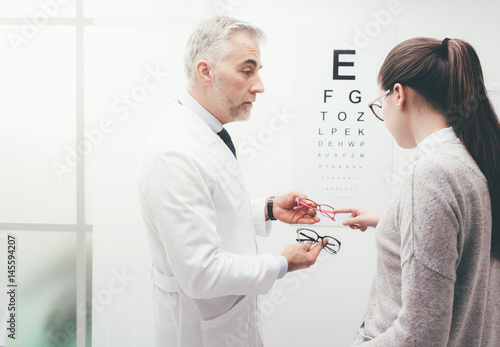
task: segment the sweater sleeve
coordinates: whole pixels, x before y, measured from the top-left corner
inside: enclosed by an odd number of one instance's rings
[[[445,346],[448,342],[452,320],[456,267],[459,260],[459,246],[461,193],[454,174],[438,163],[432,162],[416,167],[405,191],[411,193],[404,196],[399,207],[399,229],[401,240],[401,307],[391,326],[373,339],[361,344],[369,346]]]
[[[411,181],[410,196],[402,211],[400,228],[401,240],[401,262],[402,266],[413,257],[422,264],[455,282],[457,267],[463,247],[462,242],[463,238],[462,231],[466,214],[465,208],[470,204],[466,201],[467,192],[463,191],[461,174],[457,172],[458,168],[448,167],[443,162],[427,160],[424,164],[416,167]]]
[[[438,273],[428,268],[412,258],[404,265],[402,273],[402,299],[403,305],[391,327],[383,333],[372,340],[362,343],[363,346],[405,347],[410,346],[446,346],[448,341],[451,323],[454,292],[454,282]]]

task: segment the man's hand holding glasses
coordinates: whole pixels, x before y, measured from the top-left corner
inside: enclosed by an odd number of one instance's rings
[[[319,204],[309,199],[303,194],[296,191],[291,192],[278,196],[274,197],[272,212],[275,218],[283,222],[290,224],[314,224],[320,221],[318,213],[334,221],[335,221],[335,215],[340,212],[336,210],[331,206],[324,204]],[[297,239],[298,244],[290,245],[284,250],[282,254],[286,259],[288,263],[288,272],[297,270],[307,268],[314,264],[321,250],[324,249],[331,254],[337,254],[340,249],[341,242],[332,236],[321,236],[314,230],[303,228],[297,230]]]
[[[340,249],[341,242],[332,236],[321,236],[314,230],[303,228],[298,228],[296,241],[303,244],[315,244],[320,242],[323,248],[330,254],[336,254]],[[331,206],[326,204],[319,204],[307,198],[296,198],[296,205],[293,209],[309,211],[313,210],[318,212],[322,215],[334,221],[335,221],[335,215],[340,212],[336,210]]]
[[[281,255],[287,259],[288,263],[288,272],[294,271],[307,268],[311,266],[315,263],[318,256],[323,247],[311,241],[306,241],[308,242],[294,244],[289,246],[285,249]],[[322,240],[323,242],[327,243],[327,240]]]
[[[296,200],[308,200],[305,195],[297,191],[290,191],[290,192],[274,197],[273,208],[273,213],[274,217],[282,222],[290,224],[314,224],[320,221],[320,218],[316,216],[317,212],[313,209],[296,209]]]

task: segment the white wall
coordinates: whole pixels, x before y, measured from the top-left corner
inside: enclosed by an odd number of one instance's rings
[[[163,2],[151,0],[147,2],[125,2],[101,1],[102,17],[134,16],[137,11],[144,17],[159,17],[159,20],[138,20],[136,26],[116,27],[98,27],[88,32],[88,39],[91,44],[88,54],[95,57],[87,68],[95,86],[88,90],[88,108],[93,116],[87,119],[88,129],[97,128],[101,119],[108,119],[115,126],[87,160],[93,176],[94,272],[94,304],[93,346],[153,346],[149,272],[149,255],[135,190],[136,168],[143,141],[161,114],[165,98],[173,96],[183,87],[182,60],[183,46],[189,34],[199,20],[215,14],[217,3],[232,4],[228,14],[258,25],[266,32],[268,39],[262,50],[263,65],[262,76],[266,89],[265,93],[258,96],[251,120],[245,123],[231,124],[229,129],[236,144],[242,143],[268,125],[274,111],[285,109],[292,114],[299,100],[292,100],[294,71],[308,68],[294,64],[293,54],[294,40],[291,29],[317,22],[329,22],[357,26],[361,31],[389,8],[390,1],[371,0],[347,1],[326,0],[294,1],[244,0]],[[375,256],[373,230],[361,233],[344,229],[334,231],[342,234],[343,250],[336,256],[322,255],[319,262],[310,270],[290,274],[275,284],[269,295],[262,297],[265,343],[267,347],[290,346],[348,346],[362,317],[374,269]],[[490,84],[497,85],[500,79],[498,34],[500,30],[500,1],[421,1],[399,0],[400,12],[387,19],[388,24],[397,26],[398,42],[416,36],[461,38],[470,42],[476,49],[482,62],[485,77]],[[258,153],[256,159],[240,163],[246,175],[248,189],[252,196],[268,196],[291,190],[291,143],[299,134],[292,133],[292,126],[288,126]],[[274,222],[272,236],[258,239],[260,252],[278,254],[289,244],[294,242],[294,227]],[[122,94],[133,93],[152,70],[161,70],[157,88],[148,92],[136,106],[127,109],[119,101]],[[124,282],[123,288],[108,298],[106,291],[117,277]],[[393,168],[395,172],[408,153],[395,147]],[[373,96],[377,96],[377,87],[373,85]]]

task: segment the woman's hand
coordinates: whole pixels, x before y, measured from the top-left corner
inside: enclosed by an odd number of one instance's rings
[[[360,206],[344,208],[335,209],[334,212],[337,213],[352,213],[349,217],[343,221],[343,225],[348,226],[352,229],[358,229],[364,231],[369,227],[376,227],[382,215],[380,212],[375,211],[364,208]]]

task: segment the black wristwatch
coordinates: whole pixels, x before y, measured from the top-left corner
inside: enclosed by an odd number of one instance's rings
[[[266,200],[267,212],[268,220],[270,220],[272,221],[277,219],[274,217],[273,210],[274,200],[274,196],[270,197],[269,196]]]

